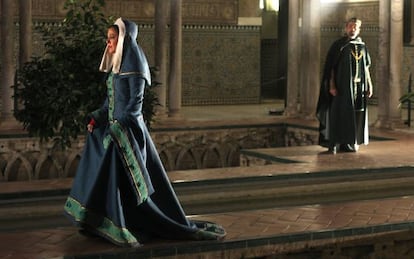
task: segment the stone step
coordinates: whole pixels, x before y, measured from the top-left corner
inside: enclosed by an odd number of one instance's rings
[[[341,201],[365,199],[384,197],[391,197],[414,194],[414,167],[398,167],[393,168],[354,170],[343,170],[313,173],[298,174],[232,178],[200,181],[201,182],[188,182],[174,185],[180,200],[187,212],[193,214],[200,214],[217,213],[227,211],[251,210],[287,206],[327,203]]]
[[[252,210],[291,206],[330,203],[344,201],[414,195],[414,168],[409,166],[386,168],[341,170],[307,173],[291,173],[281,174],[232,177],[219,179],[205,179],[179,180],[173,181],[173,186],[184,209],[188,215],[219,213],[234,211]],[[43,224],[36,219],[55,217],[55,221],[51,220],[42,223],[58,225],[62,224],[63,206],[72,182],[66,179],[66,184],[60,184],[58,189],[52,188],[35,189],[16,192],[0,192],[0,230],[4,230],[22,227],[27,227],[31,224],[38,226]],[[264,169],[269,170],[265,165],[254,169]],[[199,174],[205,173],[201,169]],[[221,171],[219,169],[209,171]],[[240,170],[238,167],[233,170]],[[46,180],[43,184],[47,184]]]

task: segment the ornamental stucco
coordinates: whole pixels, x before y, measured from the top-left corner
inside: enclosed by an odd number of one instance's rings
[[[318,131],[291,127],[283,125],[261,125],[257,126],[226,128],[172,131],[161,131],[152,133],[153,139],[157,147],[162,161],[167,171],[240,166],[240,149],[247,149],[277,147],[288,145],[305,145],[314,144]],[[74,142],[70,148],[63,150],[54,141],[46,142],[40,142],[36,139],[25,137],[19,138],[6,138],[0,139],[0,182],[11,181],[28,181],[44,179],[52,179],[72,177],[75,175],[77,166],[80,158],[84,141],[83,136]]]

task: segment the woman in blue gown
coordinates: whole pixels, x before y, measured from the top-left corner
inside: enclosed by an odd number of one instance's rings
[[[138,246],[144,238],[153,237],[172,239],[207,240],[216,240],[224,238],[225,232],[221,226],[210,222],[200,222],[190,221],[185,214],[172,187],[147,128],[142,115],[144,89],[151,84],[150,70],[145,55],[137,43],[138,27],[133,22],[120,18],[107,30],[107,45],[99,69],[107,74],[107,97],[102,107],[91,113],[87,127],[89,131],[71,191],[64,207],[65,214],[71,219],[85,232],[103,237],[115,244],[122,246]]]

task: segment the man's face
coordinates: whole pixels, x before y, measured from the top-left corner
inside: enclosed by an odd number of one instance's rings
[[[354,22],[348,22],[346,26],[346,33],[350,39],[354,39],[359,35],[360,31],[360,23]]]

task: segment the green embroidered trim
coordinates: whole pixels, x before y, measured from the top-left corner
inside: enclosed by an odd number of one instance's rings
[[[107,149],[109,145],[112,141],[112,138],[110,134],[108,134],[103,140],[103,144],[105,149]]]
[[[109,121],[113,121],[114,105],[114,96],[113,77],[113,73],[111,72],[108,77],[107,82],[106,80],[107,86],[108,104],[108,117]]]
[[[76,200],[69,196],[65,204],[64,209],[67,213],[73,217],[76,222],[84,223],[89,226],[94,228],[95,230],[108,237],[116,242],[121,244],[130,243],[130,244],[138,242],[128,229],[117,226],[109,219],[90,211],[84,207]]]
[[[138,204],[140,204],[145,201],[148,197],[148,190],[144,178],[140,169],[139,163],[135,155],[132,147],[127,135],[124,130],[122,126],[119,122],[114,122],[110,128],[113,135],[113,139],[117,142],[120,148],[123,160],[133,180],[135,189],[138,194],[139,199]]]

